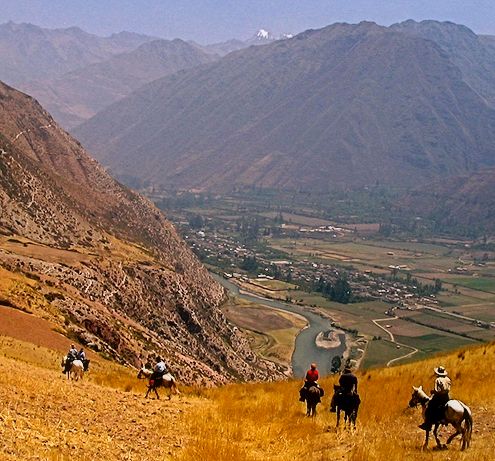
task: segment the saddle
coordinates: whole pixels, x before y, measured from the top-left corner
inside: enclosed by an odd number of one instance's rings
[[[360,400],[359,394],[353,391],[345,391],[342,387],[338,385],[334,385],[334,394],[335,400],[338,405],[342,405],[346,403],[351,403],[357,406],[361,403],[361,398]]]

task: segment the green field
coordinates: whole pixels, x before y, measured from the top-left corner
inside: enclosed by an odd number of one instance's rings
[[[446,351],[466,345],[474,345],[479,343],[472,340],[467,339],[452,335],[439,333],[432,329],[432,332],[419,337],[399,336],[396,337],[397,341],[410,346],[418,348],[423,353],[421,354],[429,355]]]
[[[396,345],[389,341],[381,339],[383,340],[374,340],[369,342],[367,347],[365,356],[361,365],[365,369],[381,366],[390,360],[404,355],[407,351],[403,348],[398,349]],[[402,361],[397,363],[403,363]]]
[[[191,204],[179,210],[174,208],[176,222],[187,223],[192,213],[201,215],[207,224],[204,228],[208,237],[215,233],[232,248],[243,245],[264,260],[287,259],[294,263],[294,267],[308,267],[310,262],[376,275],[393,275],[420,285],[434,285],[436,278],[443,281],[443,290],[428,298],[427,305],[436,306],[445,312],[436,312],[425,310],[396,310],[398,316],[411,316],[416,322],[388,319],[384,312],[395,305],[379,301],[344,304],[335,303],[317,293],[308,293],[292,284],[275,280],[258,280],[255,271],[249,272],[250,284],[242,282],[244,288],[259,295],[290,301],[295,304],[322,308],[339,325],[348,330],[354,330],[370,339],[363,364],[366,367],[387,363],[390,359],[407,354],[407,350],[388,341],[392,333],[398,342],[421,349],[408,360],[417,360],[430,354],[474,343],[478,340],[489,341],[495,339],[495,330],[483,328],[478,323],[453,317],[448,313],[460,314],[484,322],[495,322],[495,252],[475,241],[438,236],[419,241],[418,235],[394,234],[391,239],[378,232],[384,208],[381,194],[362,191],[348,196],[328,195],[323,202],[313,195],[252,190],[239,192],[227,197],[189,198]],[[240,230],[242,222],[257,223],[260,231],[257,240],[249,243]],[[235,260],[227,261],[211,261],[229,272],[242,272]],[[343,232],[330,233],[308,232],[316,227],[329,225],[345,228]],[[280,338],[274,339],[273,331],[268,349],[276,342],[283,342],[287,330],[280,328]],[[416,303],[402,305],[414,309],[423,304],[419,297]],[[263,323],[253,311],[250,319]],[[372,321],[386,318],[380,322],[381,328]],[[209,248],[209,254],[215,254],[215,246]],[[378,207],[373,208],[373,199]]]
[[[495,278],[470,277],[472,278],[457,278],[448,280],[451,283],[455,283],[462,286],[476,290],[487,291],[495,294]]]

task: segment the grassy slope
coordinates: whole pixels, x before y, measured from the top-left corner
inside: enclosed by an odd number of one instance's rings
[[[288,461],[301,458],[314,460],[345,459],[354,461],[403,460],[434,460],[433,452],[420,452],[423,432],[416,428],[421,418],[419,409],[406,409],[412,384],[429,387],[432,381],[431,370],[434,365],[442,363],[450,370],[454,383],[453,394],[470,405],[473,410],[475,424],[471,449],[461,454],[457,442],[449,449],[449,460],[485,460],[487,453],[494,453],[495,442],[492,436],[495,425],[495,392],[491,380],[495,371],[495,345],[486,345],[419,363],[385,369],[376,369],[360,376],[360,390],[363,400],[356,432],[334,429],[335,416],[327,411],[330,396],[326,396],[316,420],[304,418],[303,406],[296,399],[299,382],[234,385],[216,389],[186,389],[180,400],[143,400],[143,383],[136,380],[130,371],[100,360],[82,383],[65,382],[58,369],[59,352],[0,336],[0,437],[4,442],[0,450],[0,459],[32,458],[53,460],[128,459],[176,459],[181,461],[266,460]],[[329,390],[335,378],[323,379],[324,387]]]

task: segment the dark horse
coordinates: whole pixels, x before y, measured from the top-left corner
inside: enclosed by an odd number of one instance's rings
[[[305,398],[307,407],[306,416],[311,417],[316,416],[316,408],[317,404],[321,402],[321,389],[316,386],[311,386],[306,390],[305,394]]]
[[[437,433],[438,429],[441,424],[446,426],[450,424],[457,430],[446,440],[449,445],[455,437],[460,434],[462,443],[461,450],[469,448],[473,425],[473,421],[471,411],[468,406],[458,400],[449,400],[445,405],[443,409],[443,415],[441,419],[437,421],[425,421],[429,424],[433,425],[433,432],[438,449],[447,447],[441,444]],[[421,405],[424,413],[427,406],[431,399],[424,391],[421,386],[417,388],[413,386],[413,392],[408,406],[415,407],[419,404]],[[423,445],[423,449],[427,449],[430,430],[426,430],[426,434],[425,441]]]
[[[355,428],[359,406],[361,401],[358,394],[354,393],[350,394],[343,393],[341,387],[338,385],[334,385],[334,401],[336,409],[337,421],[336,425],[339,426],[340,420],[340,412],[343,411],[344,413],[344,423],[346,426],[347,423],[352,424]]]

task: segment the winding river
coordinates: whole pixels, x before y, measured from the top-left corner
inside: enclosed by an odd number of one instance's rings
[[[238,297],[254,303],[298,314],[304,317],[308,322],[308,327],[304,329],[298,334],[295,344],[295,349],[292,356],[292,363],[293,375],[298,378],[303,377],[311,362],[317,362],[321,376],[325,376],[331,373],[331,361],[333,357],[337,355],[341,356],[345,350],[345,334],[339,334],[340,345],[334,348],[321,348],[316,345],[316,338],[320,332],[327,332],[334,329],[331,324],[330,320],[323,317],[302,306],[296,306],[278,301],[244,293],[241,293],[238,286],[216,274],[211,273],[212,277],[225,287],[230,293]]]

